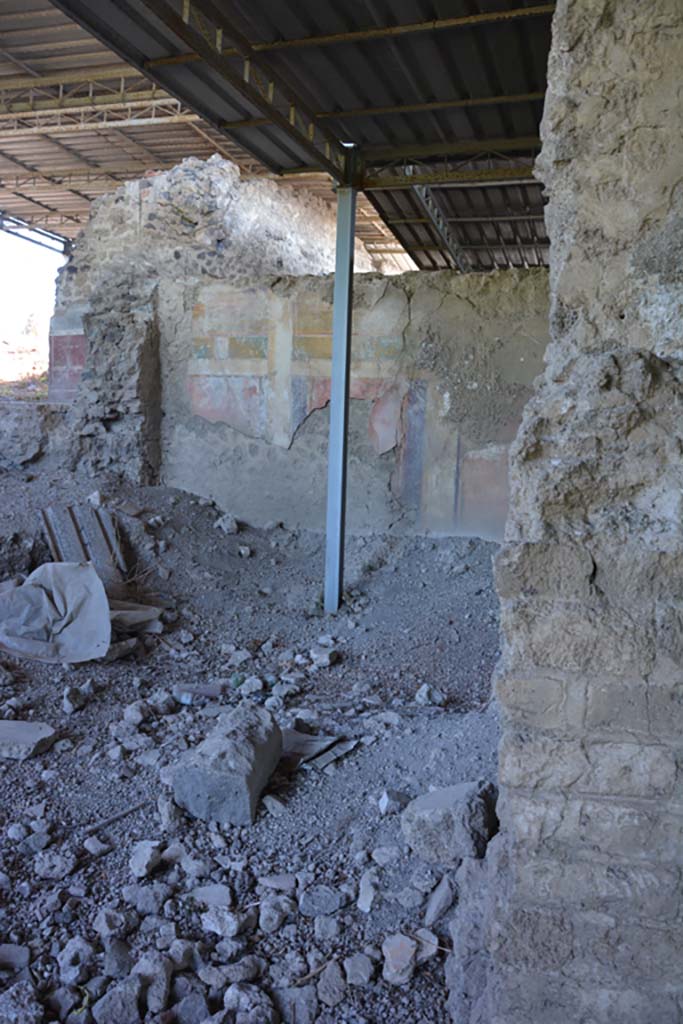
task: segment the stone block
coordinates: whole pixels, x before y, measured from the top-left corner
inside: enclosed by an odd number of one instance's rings
[[[567,798],[557,794],[540,794],[532,796],[504,788],[498,810],[517,842],[528,849],[526,856],[542,851],[556,851],[566,855],[575,849],[578,854],[594,853],[612,856],[626,863],[653,861],[663,866],[680,863],[683,840],[683,813],[675,807],[658,802],[629,801],[615,798],[608,801],[588,798]]]
[[[677,769],[675,755],[666,747],[650,744],[607,742],[589,742],[583,737],[563,741],[550,735],[507,730],[500,748],[500,783],[518,788],[645,798],[666,796],[672,793],[676,784]]]
[[[504,718],[518,725],[522,723],[541,729],[565,731],[583,730],[588,680],[551,671],[539,672],[510,672],[502,665],[495,678],[496,695],[502,707]]]
[[[513,967],[499,972],[494,990],[495,1012],[486,1020],[486,1024],[529,1024],[538,1020],[545,1024],[630,1024],[678,1024],[680,1018],[676,994],[627,984],[617,987],[586,983],[542,973],[521,972]]]
[[[22,760],[46,750],[51,746],[57,735],[55,730],[45,723],[16,720],[2,720],[0,724],[0,758]]]
[[[636,865],[597,860],[595,854],[584,854],[581,858],[570,861],[545,857],[521,858],[514,865],[514,898],[524,905],[533,903],[550,906],[564,906],[627,915],[636,914],[652,921],[670,921],[677,918],[682,899],[677,868],[666,868],[655,865]]]
[[[535,543],[523,543],[501,549],[495,560],[495,575],[497,592],[502,599],[515,598],[526,595],[535,595],[587,601],[592,595],[591,580],[595,566],[591,554],[583,544],[539,542]]]
[[[33,984],[28,981],[20,981],[0,994],[0,1024],[42,1024],[45,1019],[44,1010],[36,996]]]
[[[280,729],[270,713],[246,701],[229,713],[220,716],[214,729],[197,747],[182,758],[173,773],[173,789],[175,802],[195,817],[224,824],[245,825],[253,822],[259,797],[281,756],[282,740]]]
[[[411,802],[401,814],[401,825],[403,834],[410,847],[419,856],[430,863],[455,864],[465,857],[484,857],[487,841],[497,832],[497,820],[495,812],[496,788],[492,783],[480,781],[464,783],[422,795]]]
[[[513,671],[529,669],[574,672],[587,676],[605,673],[628,678],[647,675],[654,668],[656,651],[654,631],[648,624],[646,610],[642,608],[642,627],[635,631],[632,616],[625,610],[601,604],[597,599],[592,605],[569,601],[549,600],[539,597],[526,597],[522,599],[503,601],[501,608],[501,625],[507,641],[506,659]]]

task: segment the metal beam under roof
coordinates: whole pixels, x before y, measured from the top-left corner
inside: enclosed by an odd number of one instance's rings
[[[283,0],[276,5],[260,0],[120,0],[52,0],[156,86],[162,96],[178,99],[188,123],[194,115],[210,126],[213,140],[222,135],[278,174],[297,175],[323,170],[339,181],[344,179],[343,143],[354,144],[364,171],[360,183],[398,242],[414,252],[419,267],[428,268],[450,264],[449,245],[442,234],[415,235],[420,225],[383,213],[401,201],[400,193],[417,185],[435,190],[436,204],[442,187],[468,189],[476,182],[495,184],[486,199],[490,229],[499,223],[502,246],[515,222],[503,221],[510,204],[512,182],[533,183],[531,167],[538,145],[553,4],[518,0],[408,0],[400,6],[387,0],[364,0],[342,7],[328,0]],[[428,239],[442,245],[445,261],[422,259],[417,248]],[[489,269],[493,263],[475,252],[472,269]],[[417,177],[410,180],[405,168],[417,164]]]

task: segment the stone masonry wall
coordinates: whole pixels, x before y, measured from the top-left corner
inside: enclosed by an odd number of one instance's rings
[[[49,388],[51,401],[74,401],[89,351],[83,320],[92,309],[93,296],[98,295],[105,301],[112,282],[127,282],[133,306],[138,282],[145,293],[148,282],[168,276],[180,281],[199,277],[224,280],[248,286],[254,281],[282,274],[325,274],[333,271],[336,235],[335,213],[332,206],[300,189],[265,179],[242,180],[238,166],[216,155],[205,161],[191,157],[168,171],[131,181],[93,202],[88,225],[79,236],[72,256],[59,274],[55,314],[51,323]],[[355,252],[356,270],[364,272],[383,269],[359,241]]]
[[[558,0],[538,174],[548,187],[551,248],[552,341],[542,382],[528,407],[511,456],[512,506],[497,573],[505,640],[497,687],[505,723],[500,758],[502,797],[499,811],[507,838],[490,865],[487,946],[488,989],[470,975],[468,993],[455,996],[459,1024],[672,1024],[683,1020],[683,787],[683,86],[683,4],[678,0]]]
[[[531,271],[476,275],[410,273],[396,276],[356,275],[351,375],[349,525],[355,532],[373,532],[391,527],[501,539],[508,507],[507,455],[547,344],[547,273]],[[163,475],[166,482],[212,498],[239,517],[258,525],[273,520],[324,529],[332,333],[332,279],[302,276],[246,289],[228,283],[160,284],[159,301],[163,380]]]
[[[138,482],[158,480],[211,497],[235,514],[257,525],[274,519],[315,528],[324,527],[328,417],[335,226],[333,212],[319,200],[270,181],[243,182],[235,165],[215,157],[208,161],[189,160],[170,171],[127,184],[94,204],[93,214],[59,280],[52,334],[50,395],[72,400],[73,461],[86,469],[119,471]],[[360,243],[357,248],[353,338],[349,526],[366,533],[392,527],[501,538],[508,504],[507,454],[547,346],[548,278],[546,271],[484,275],[368,273],[373,264]]]

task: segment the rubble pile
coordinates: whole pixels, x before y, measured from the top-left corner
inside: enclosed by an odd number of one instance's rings
[[[495,788],[490,781],[495,761],[496,717],[469,697],[440,678],[395,669],[408,658],[383,641],[381,586],[406,587],[401,572],[421,573],[413,543],[401,539],[405,562],[383,565],[377,547],[361,541],[349,555],[351,586],[342,617],[324,621],[316,603],[292,586],[312,556],[313,537],[291,536],[278,525],[256,532],[206,502],[151,487],[144,492],[120,491],[112,503],[136,557],[134,575],[162,610],[163,632],[139,634],[135,650],[116,660],[53,665],[2,654],[0,680],[0,1021],[82,1024],[333,1024],[367,1024],[383,1018],[414,1024],[448,1021],[444,967],[453,944],[448,927],[460,900],[458,881],[465,861],[479,861],[496,829]],[[476,603],[490,584],[486,546],[451,540],[428,549],[449,588],[455,579]],[[276,609],[272,594],[274,561],[300,606]],[[468,675],[484,671],[463,643],[468,613],[463,606],[456,637]],[[223,560],[231,573],[229,615],[225,590],[207,586]],[[15,481],[20,508],[30,488],[23,479]],[[414,632],[405,649],[426,641]],[[194,560],[201,551],[211,569]]]

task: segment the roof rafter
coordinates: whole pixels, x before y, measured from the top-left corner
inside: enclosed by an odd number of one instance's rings
[[[316,126],[313,116],[274,70],[265,66],[265,79],[249,43],[236,33],[226,18],[211,0],[185,0],[184,9],[187,14],[187,21],[180,17],[165,0],[142,0],[145,6],[155,14],[172,32],[195,52],[252,106],[261,111],[301,150],[311,156],[338,181],[344,178],[346,160],[344,151],[332,134]],[[241,75],[232,64],[222,53],[223,32],[229,33],[238,46],[244,63]],[[289,117],[274,105],[278,97],[287,104]],[[323,134],[320,142],[316,137],[317,132]],[[206,36],[213,39],[213,45],[208,42]],[[191,25],[193,18],[198,28]]]
[[[268,42],[256,42],[248,44],[255,53],[278,52],[304,48],[371,41],[429,32],[467,28],[554,14],[555,2],[524,7],[446,18],[381,27],[374,26],[364,29]],[[150,68],[172,63],[185,63],[198,59],[194,52],[171,58],[160,58],[147,62]],[[237,56],[241,50],[228,48],[222,52],[227,56]]]

